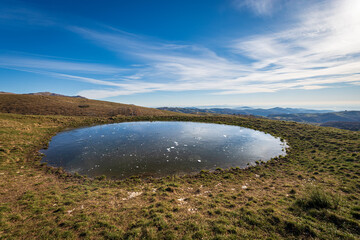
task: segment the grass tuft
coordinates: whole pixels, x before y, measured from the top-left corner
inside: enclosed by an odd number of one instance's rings
[[[333,194],[326,192],[320,188],[312,186],[308,188],[306,192],[304,197],[296,201],[296,205],[297,205],[306,210],[309,209],[315,208],[316,209],[337,209],[339,204],[340,198],[337,196]]]

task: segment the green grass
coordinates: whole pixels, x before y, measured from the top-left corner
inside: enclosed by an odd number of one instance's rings
[[[312,187],[310,188],[309,188],[307,193],[305,197],[297,200],[296,204],[305,210],[314,208],[317,209],[337,209],[339,205],[340,200],[338,196],[335,196],[327,192],[326,192],[318,187]]]
[[[359,161],[360,153],[360,133],[288,122],[230,116],[201,116],[113,117],[28,116],[12,114],[0,114],[0,238],[5,239],[360,239],[359,217],[360,213],[360,165]],[[36,151],[47,145],[52,136],[65,128],[126,121],[143,121],[166,120],[209,122],[235,125],[260,130],[285,139],[290,147],[287,156],[274,159],[247,169],[234,168],[211,171],[202,171],[198,174],[186,176],[171,176],[158,179],[141,179],[135,176],[129,179],[114,181],[101,177],[93,179],[77,175],[69,175],[61,169],[52,168],[40,163],[41,158]]]
[[[279,120],[283,120],[301,122],[315,123],[336,122],[359,122],[360,120],[360,111],[340,111],[340,112],[318,113],[307,113],[285,114],[275,114],[269,115],[270,118]]]

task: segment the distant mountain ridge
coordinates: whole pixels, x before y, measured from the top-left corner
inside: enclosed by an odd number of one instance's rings
[[[195,114],[223,114],[234,115],[232,114],[241,115],[254,115],[258,116],[267,117],[273,114],[283,114],[306,113],[323,113],[334,112],[331,110],[317,110],[297,108],[283,108],[277,107],[268,109],[256,108],[247,107],[227,108],[202,108],[190,107],[186,108],[172,107],[161,107],[157,109],[182,113]]]

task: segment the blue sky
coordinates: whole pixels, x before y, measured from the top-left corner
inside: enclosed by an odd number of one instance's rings
[[[339,109],[360,109],[360,0],[212,0],[174,0],[88,1],[30,0],[24,1],[0,0],[0,91],[23,93],[46,91],[69,95],[80,95],[90,98],[155,107],[162,106],[199,106],[214,105],[271,107],[276,106]]]

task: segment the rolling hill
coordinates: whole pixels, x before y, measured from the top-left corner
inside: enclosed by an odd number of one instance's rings
[[[338,121],[345,122],[356,122],[360,121],[360,111],[340,111],[342,112],[322,113],[308,113],[286,114],[278,114],[274,115],[274,114],[268,116],[269,118],[279,120],[293,121],[300,122],[324,123],[327,122],[340,122]]]
[[[34,95],[49,96],[54,96],[69,97],[82,98],[86,99],[86,98],[79,95],[75,96],[67,96],[60,94],[48,92],[38,92],[36,93],[30,93],[27,95]]]
[[[310,109],[290,108],[283,108],[277,107],[268,109],[256,108],[247,107],[235,108],[189,108],[169,107],[161,107],[160,110],[164,110],[182,113],[195,114],[202,114],[200,115],[212,114],[245,115],[254,115],[259,116],[266,117],[272,114],[284,114],[305,113],[322,113],[331,112],[331,110],[314,110]]]
[[[268,117],[275,120],[280,120],[300,122],[307,123],[313,123],[317,124],[321,126],[330,127],[335,127],[337,128],[358,131],[360,130],[360,111],[340,111],[342,112],[322,113],[309,113],[287,114],[269,115]]]
[[[333,127],[341,129],[349,130],[354,131],[360,131],[360,122],[346,122],[339,121],[335,122],[329,122],[323,123],[319,126],[328,127]]]
[[[105,116],[107,117],[119,115],[132,116],[151,116],[174,115],[179,115],[179,113],[169,112],[156,109],[124,104],[111,102],[94,100],[78,97],[61,96],[54,94],[0,94],[0,112],[5,113],[27,114],[32,115],[53,115],[76,116]]]
[[[235,108],[193,108],[163,107],[157,109],[181,113],[203,115],[225,114],[230,115],[252,115],[258,117],[263,117],[275,120],[293,121],[297,122],[314,124],[326,127],[332,127],[355,131],[360,131],[360,111],[348,111],[334,112],[330,110],[317,110],[297,108],[282,108],[278,107],[267,109],[263,109],[259,108],[257,109],[249,107]]]

